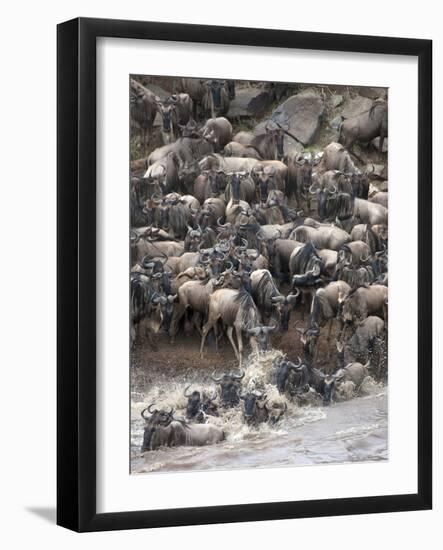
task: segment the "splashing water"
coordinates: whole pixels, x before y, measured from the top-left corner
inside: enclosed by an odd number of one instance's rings
[[[196,378],[185,383],[165,382],[148,388],[145,392],[131,392],[131,473],[265,467],[386,460],[388,456],[387,439],[387,387],[376,382],[368,376],[358,389],[352,382],[342,384],[336,393],[334,405],[324,408],[316,392],[312,391],[298,397],[296,402],[279,393],[275,385],[276,371],[274,365],[276,358],[283,356],[280,351],[273,350],[261,355],[252,355],[246,365],[242,388],[247,391],[258,390],[266,393],[269,406],[287,407],[287,411],[277,424],[264,423],[257,426],[247,426],[243,420],[243,405],[228,409],[219,408],[220,417],[207,416],[207,421],[224,428],[226,439],[221,443],[204,447],[188,447],[164,448],[140,454],[145,421],[139,416],[143,408],[152,403],[159,408],[174,408],[176,417],[184,417],[187,400],[183,395],[185,387],[192,382],[191,390],[196,389],[210,395],[217,387],[200,374]]]

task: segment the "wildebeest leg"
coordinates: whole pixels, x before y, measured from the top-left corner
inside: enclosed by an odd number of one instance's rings
[[[231,326],[230,325],[227,329],[227,335],[232,346],[233,347],[236,358],[239,359],[239,357],[235,343],[233,337],[233,327]]]
[[[197,312],[193,312],[192,319],[192,323],[194,326],[200,337],[202,335],[201,324],[201,317],[199,313]]]
[[[379,153],[382,153],[383,151],[383,146],[385,137],[384,133],[380,133],[379,140]]]
[[[204,325],[202,332],[201,344],[200,349],[200,357],[203,358],[203,350],[205,342],[206,337],[212,326],[209,325],[209,322]]]
[[[171,344],[174,344],[175,338],[177,331],[177,326],[180,321],[182,318],[185,312],[185,308],[179,303],[178,302],[175,309],[172,317],[169,331],[170,341]]]
[[[241,327],[234,327],[236,328],[236,332],[238,347],[238,355],[239,365],[241,368],[242,364],[242,358],[243,346],[242,335],[242,331]]]

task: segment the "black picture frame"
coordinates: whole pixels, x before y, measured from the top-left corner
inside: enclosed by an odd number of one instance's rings
[[[78,18],[58,25],[57,169],[58,188],[57,293],[58,336],[57,369],[57,524],[79,532],[294,518],[431,509],[432,503],[432,183],[432,41],[413,39],[243,28],[116,20]],[[252,504],[97,514],[96,506],[96,251],[96,42],[97,37],[143,39],[349,52],[405,55],[418,57],[418,358],[418,489],[416,494]]]

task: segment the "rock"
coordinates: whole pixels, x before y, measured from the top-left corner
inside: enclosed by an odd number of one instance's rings
[[[343,118],[350,118],[370,109],[372,105],[372,100],[361,96],[356,97],[346,102],[345,106],[341,114],[342,114]]]
[[[334,109],[335,109],[343,103],[343,96],[338,94],[335,94],[331,96],[329,100],[331,108]]]
[[[371,143],[378,152],[379,150],[379,146],[380,138],[378,137],[374,139],[373,139]],[[385,138],[383,143],[383,147],[382,151],[383,153],[387,153],[388,151],[388,140],[389,139]]]
[[[251,100],[256,97],[263,91],[255,88],[246,87],[236,90],[236,96],[234,100],[231,100],[230,105],[229,111],[227,117],[248,117],[252,115],[248,110],[248,105]]]
[[[289,126],[289,132],[293,134],[302,144],[306,146],[313,143],[320,128],[321,121],[324,111],[324,107],[323,100],[314,92],[305,90],[304,92],[290,97],[276,109],[272,115],[272,119],[280,123],[288,122]]]
[[[341,116],[339,115],[332,119],[329,123],[329,125],[332,129],[337,130],[338,130],[343,120]]]

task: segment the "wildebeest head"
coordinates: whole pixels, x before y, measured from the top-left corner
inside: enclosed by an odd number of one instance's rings
[[[160,100],[160,98],[156,98],[157,107],[162,118],[163,126],[163,131],[168,133],[172,133],[173,129],[173,125],[177,123],[177,107],[173,102],[164,104]]]
[[[292,394],[293,394],[300,390],[308,383],[307,374],[307,367],[302,362],[300,358],[297,365],[283,358],[279,358],[274,365],[277,367],[276,379],[278,392],[282,394],[287,390]]]
[[[224,88],[225,81],[213,80],[206,84],[209,86],[209,87],[215,109],[220,109],[222,105],[222,91]]]
[[[296,331],[300,334],[300,340],[303,346],[304,355],[305,361],[310,362],[314,356],[314,352],[317,341],[320,335],[320,328],[314,323],[306,329],[296,327]]]
[[[258,325],[258,326],[248,329],[247,332],[256,339],[258,346],[260,351],[263,352],[267,351],[269,346],[269,338],[271,333],[275,331],[277,325],[269,326]]]
[[[360,172],[354,172],[351,176],[351,184],[352,188],[353,196],[367,200],[369,191],[369,182],[367,174]]]
[[[298,167],[298,172],[301,176],[302,189],[301,190],[303,198],[306,198],[308,192],[312,184],[312,177],[313,165],[312,156],[309,152],[309,154],[304,154],[294,159]]]
[[[323,405],[327,406],[330,405],[333,393],[335,389],[335,381],[334,377],[330,376],[325,376],[324,382],[323,397]]]
[[[276,154],[277,160],[281,161],[284,157],[284,141],[285,131],[289,130],[289,126],[287,123],[281,124],[274,121],[270,122],[265,125],[265,130],[267,134],[271,135],[274,142],[277,155]]]
[[[149,406],[142,410],[141,415],[145,421],[144,436],[143,434],[142,452],[153,450],[157,449],[162,443],[161,438],[155,436],[164,428],[167,428],[173,420],[174,411],[172,407],[168,412],[163,409],[157,409],[154,404],[150,404]],[[151,415],[146,417],[146,410]]]
[[[255,390],[241,395],[240,397],[244,402],[244,411],[243,416],[246,424],[251,425],[260,423],[268,420],[269,416],[269,410],[267,404],[267,395],[257,390]]]
[[[239,404],[240,400],[239,396],[241,387],[241,380],[245,377],[245,372],[241,370],[241,373],[237,375],[233,373],[225,374],[218,378],[214,377],[214,373],[211,377],[216,383],[220,385],[221,391],[220,397],[222,406],[225,407],[233,407]]]
[[[189,386],[187,386],[184,391],[184,396],[188,399],[186,409],[186,417],[190,419],[194,419],[200,411],[201,401],[201,395],[199,391],[195,390],[190,393],[188,393]]]
[[[281,295],[272,297],[271,301],[277,310],[279,314],[280,320],[280,326],[282,331],[288,331],[290,315],[291,309],[294,309],[295,304],[298,297],[301,291],[297,289],[295,294],[291,293],[286,296]]]
[[[341,316],[344,322],[349,324],[354,322],[355,318],[359,317],[359,312],[361,308],[361,298],[358,292],[358,287],[349,293],[343,303],[341,311]]]
[[[166,330],[170,329],[169,328],[173,313],[174,307],[174,303],[178,295],[161,295],[155,292],[151,299],[151,303],[160,310],[160,325],[163,325]]]
[[[278,406],[280,405],[274,404],[272,407],[268,408],[269,417],[269,421],[271,424],[275,424],[281,420],[286,412],[288,407],[286,402],[284,402],[283,406]]]

